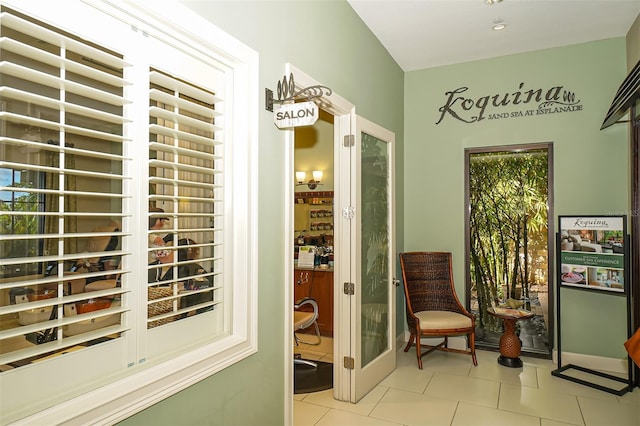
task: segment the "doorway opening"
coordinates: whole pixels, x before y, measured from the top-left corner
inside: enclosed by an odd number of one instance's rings
[[[497,306],[524,310],[534,313],[531,319],[519,321],[517,325],[523,354],[551,358],[553,342],[553,318],[551,282],[551,260],[553,256],[553,242],[551,221],[553,217],[552,205],[553,195],[552,168],[553,158],[552,143],[465,150],[466,196],[466,275],[467,306],[476,318],[476,346],[488,349],[497,349],[502,331],[502,321],[487,313],[488,308]]]
[[[334,248],[334,115],[320,108],[318,120],[313,126],[297,127],[294,131],[294,170],[296,178],[294,197],[294,258],[293,287],[294,301],[296,305],[306,299],[312,299],[316,304],[317,318],[315,323],[304,329],[294,330],[298,338],[294,339],[294,358],[302,361],[294,361],[294,393],[299,394],[331,389],[333,384]],[[313,311],[315,305],[307,302],[296,311]]]

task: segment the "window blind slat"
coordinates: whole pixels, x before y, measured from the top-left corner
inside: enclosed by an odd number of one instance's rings
[[[58,234],[9,234],[1,236],[4,241],[15,240],[34,239],[36,240],[50,238],[58,238]],[[63,238],[87,238],[91,237],[122,236],[126,236],[131,235],[123,232],[105,233],[95,232],[97,233],[65,233]],[[104,215],[109,215],[110,213],[105,212]]]
[[[208,197],[183,196],[182,196],[161,195],[157,195],[152,197],[156,200],[166,200],[164,201],[173,200],[183,202],[198,202],[206,204],[213,204],[217,201],[215,199]]]
[[[33,164],[6,162],[0,162],[0,168],[9,168],[17,170],[30,170],[58,174],[64,173],[65,174],[77,176],[91,177],[112,180],[121,180],[132,179],[128,177],[117,174],[73,169],[68,169],[61,167],[54,167],[34,165]],[[60,194],[60,190],[57,190],[52,193]],[[24,188],[20,188],[21,193]],[[40,190],[45,192],[48,190]]]
[[[128,310],[118,304],[110,308],[100,309],[83,314],[72,315],[58,319],[26,325],[10,329],[0,331],[0,341],[10,338],[15,337],[45,329],[63,326],[80,322],[104,317],[125,312]],[[36,307],[26,306],[30,303],[22,303],[15,305],[10,306],[20,308],[7,311],[13,313],[23,311],[27,311],[40,308],[49,308],[58,309],[58,305],[72,304],[71,300],[55,304],[41,305]],[[87,295],[82,299],[77,300],[87,300]],[[51,300],[58,300],[56,299],[48,299]],[[51,310],[47,309],[48,313]]]
[[[185,187],[194,188],[213,191],[217,188],[221,188],[222,185],[212,183],[204,182],[193,181],[178,179],[170,179],[158,177],[153,177],[149,179],[149,182],[153,184],[174,185],[174,184],[181,187]]]
[[[19,147],[23,147],[28,152],[35,152],[40,151],[64,153],[80,155],[96,159],[102,159],[114,161],[131,161],[132,158],[119,155],[82,149],[77,148],[73,148],[50,144],[0,136],[0,144],[13,145]]]
[[[220,174],[222,171],[204,167],[187,164],[173,163],[165,161],[157,160],[150,160],[149,165],[160,169],[164,169],[182,171],[188,172],[199,173],[203,175],[207,175],[212,176],[216,174]]]
[[[58,195],[73,196],[81,196],[101,198],[120,199],[127,198],[127,196],[122,194],[79,191],[51,190],[45,190],[33,188],[0,187],[0,191],[15,192],[25,193],[42,194]]]
[[[42,63],[81,75],[104,83],[111,86],[120,87],[124,87],[132,84],[126,81],[122,78],[79,63],[45,51],[3,36],[0,40],[0,49],[6,51],[12,52],[24,57],[38,61]]]
[[[0,112],[0,119],[8,122],[20,124],[27,126],[39,127],[52,130],[64,132],[111,142],[123,142],[129,140],[120,135],[102,132],[76,126],[67,125],[60,123],[39,119],[29,117],[17,114],[5,112]]]
[[[165,120],[170,123],[177,124],[179,123],[182,128],[191,128],[193,134],[197,130],[204,132],[213,133],[222,129],[220,126],[216,126],[211,123],[184,115],[182,111],[178,112],[174,112],[169,110],[153,106],[149,108],[150,118]]]
[[[111,114],[103,111],[50,98],[29,92],[7,87],[0,87],[0,97],[26,102],[35,105],[41,106],[68,113],[76,114],[86,118],[90,118],[116,124],[121,124],[131,122],[120,115]]]
[[[159,136],[163,136],[178,140],[197,143],[206,146],[213,146],[220,145],[222,142],[218,139],[200,136],[192,133],[188,133],[183,131],[162,126],[153,124],[149,126],[149,130],[151,134]]]
[[[186,147],[177,146],[155,142],[149,144],[151,149],[161,152],[171,153],[182,156],[187,157],[191,159],[197,159],[211,162],[212,165],[215,160],[220,160],[222,157],[213,153],[194,149]]]
[[[22,211],[13,211],[5,213],[14,216],[30,216],[28,215],[37,216],[42,216],[67,217],[74,216],[92,218],[102,218],[109,217],[120,218],[129,216],[128,214],[124,213],[115,212],[111,213],[97,212],[44,212],[36,211],[32,212]]]
[[[129,63],[111,53],[93,47],[85,43],[66,36],[59,32],[55,32],[44,27],[34,22],[27,21],[8,12],[0,13],[0,25],[7,28],[11,28],[59,47],[64,47],[77,53],[114,68],[120,69],[131,66]]]
[[[204,107],[196,103],[188,101],[173,95],[154,88],[149,91],[150,100],[155,101],[162,104],[171,106],[184,112],[188,112],[194,114],[211,119],[217,117],[222,116],[222,113],[210,108]]]
[[[188,96],[210,105],[223,101],[222,98],[195,86],[184,82],[157,71],[152,70],[149,75],[151,84],[156,84],[171,90]]]
[[[71,81],[13,63],[2,61],[0,64],[0,73],[8,75],[56,89],[63,90],[114,106],[123,106],[131,102],[119,96],[85,85]]]
[[[0,356],[0,364],[8,364],[25,359],[33,358],[54,351],[58,351],[84,343],[89,341],[124,332],[130,328],[120,324],[118,325],[102,328],[92,332],[79,335],[72,337],[68,337],[61,340],[55,340],[51,342],[33,346],[29,348],[19,350],[6,354]]]
[[[221,156],[209,152],[196,150],[191,148],[187,148],[170,145],[166,144],[158,143],[151,143],[150,148],[159,152],[166,153],[170,153],[184,157],[189,157],[189,161],[184,162],[192,162],[195,160],[201,160],[201,162],[207,162],[213,166],[215,160],[221,160]]]

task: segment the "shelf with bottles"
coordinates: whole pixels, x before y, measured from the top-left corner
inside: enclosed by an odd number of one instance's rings
[[[324,232],[326,233],[327,231],[332,232],[333,230],[333,223],[329,222],[311,222],[310,227],[310,232]]]
[[[325,218],[332,218],[333,216],[333,212],[331,208],[325,208],[321,209],[312,209],[309,211],[309,215],[311,219],[320,218],[320,219]]]
[[[308,236],[312,236],[317,237],[323,234],[333,234],[333,191],[326,191],[322,192],[295,192],[295,226],[296,232],[303,231]]]
[[[321,209],[311,209],[309,212],[310,223],[309,227],[309,231],[313,233],[317,231],[324,232],[330,231],[331,233],[333,230],[333,213],[332,209],[326,208]]]
[[[295,192],[294,197],[296,204],[306,204],[312,206],[330,206],[333,204],[334,192],[332,191],[316,191],[312,192]]]

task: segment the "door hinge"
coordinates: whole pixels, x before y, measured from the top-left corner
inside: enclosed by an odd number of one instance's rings
[[[346,147],[353,147],[355,144],[355,135],[345,135],[344,137],[343,146]]]
[[[349,295],[354,295],[355,291],[355,287],[354,283],[345,282],[343,288],[344,294]]]
[[[355,367],[355,361],[353,357],[349,357],[345,356],[343,359],[343,364],[345,369],[353,370]]]

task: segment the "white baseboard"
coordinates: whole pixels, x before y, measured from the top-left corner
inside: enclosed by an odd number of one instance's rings
[[[611,358],[589,355],[566,352],[562,352],[562,362],[563,366],[570,364],[594,370],[615,373],[627,374],[628,368],[627,359],[617,358]],[[557,350],[552,352],[553,361],[557,366]]]
[[[563,352],[562,357],[563,365],[571,364],[589,369],[613,373],[627,374],[627,359],[617,358],[611,358],[582,354]],[[449,347],[455,349],[466,350],[467,346],[466,336],[455,336],[449,338]],[[410,334],[407,330],[403,334],[397,336],[397,348],[404,347],[408,341]],[[423,338],[420,342],[430,345],[438,344],[443,339],[435,338]],[[553,363],[557,365],[557,351],[553,351],[552,356]]]

